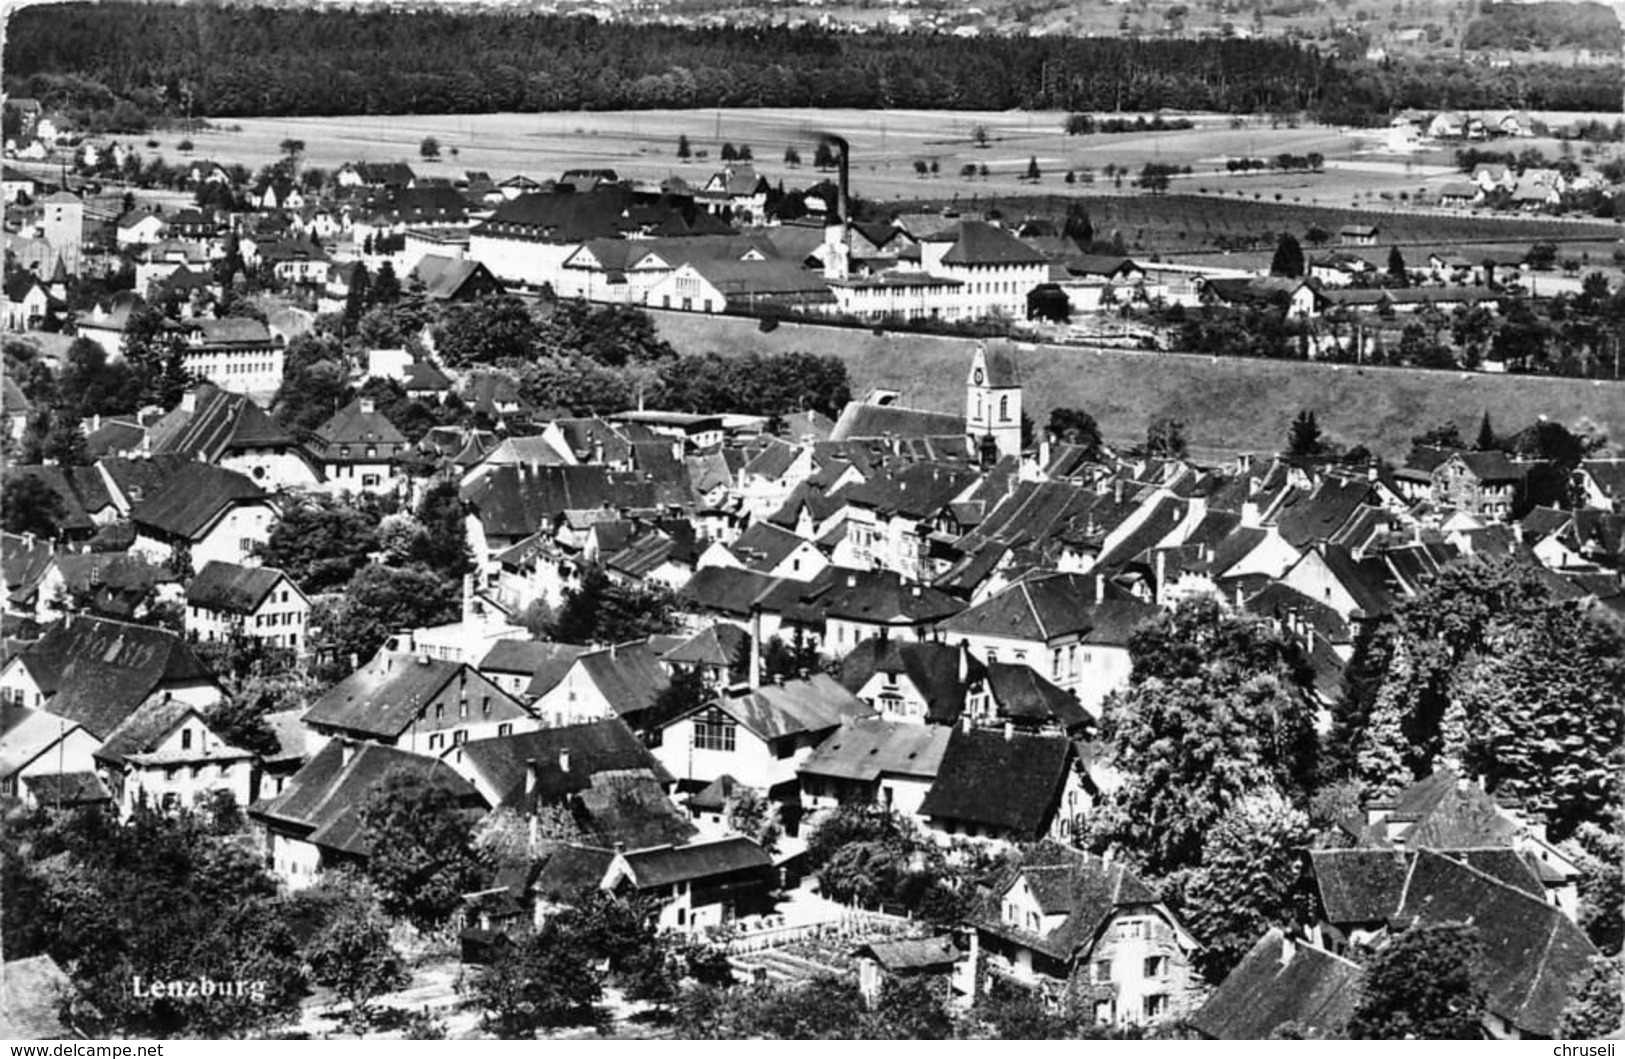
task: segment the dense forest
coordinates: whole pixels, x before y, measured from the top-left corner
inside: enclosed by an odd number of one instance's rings
[[[588,19],[488,11],[369,11],[110,3],[39,5],[14,14],[4,52],[5,88],[83,119],[83,126],[126,130],[176,115],[251,116],[493,112],[706,107],[814,107],[980,109],[1049,108],[1078,112],[1171,109],[1313,114],[1346,124],[1382,121],[1396,107],[1521,107],[1547,109],[1602,109],[1618,104],[1618,70],[1535,66],[1507,72],[1448,60],[1408,64],[1341,61],[1285,41],[1080,38],[979,38],[915,34],[837,34],[811,29],[700,29],[647,25],[602,25]]]
[[[1537,50],[1571,48],[1586,48],[1596,51],[1617,52],[1624,43],[1619,19],[1611,8],[1601,3],[1543,0],[1545,2],[1485,4],[1478,17],[1468,24],[1462,44],[1467,50]]]

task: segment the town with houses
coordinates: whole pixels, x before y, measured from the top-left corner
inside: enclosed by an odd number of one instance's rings
[[[858,219],[844,140],[795,210],[749,158],[721,162],[703,182],[636,180],[606,169],[514,176],[359,160],[306,182],[293,169],[187,158],[178,207],[103,192],[131,145],[92,138],[47,174],[59,134],[37,102],[9,99],[29,116],[6,166],[4,616],[0,655],[0,804],[7,820],[1,1036],[532,1036],[595,1023],[621,1036],[1598,1037],[1619,1035],[1625,653],[1625,456],[1570,421],[1508,422],[1475,405],[1454,424],[1419,423],[1403,460],[1325,442],[1311,412],[1280,426],[1280,450],[1197,460],[1165,421],[1140,444],[1107,443],[1084,408],[1034,422],[1033,372],[1079,324],[1137,306],[1271,306],[1290,321],[1500,310],[1496,265],[1447,249],[1408,256],[1402,285],[1367,282],[1392,268],[1378,223],[1330,231],[1291,276],[1106,253],[1052,219],[965,210]],[[1005,324],[959,343],[954,407],[915,408],[901,392],[795,376],[801,402],[767,408],[738,380],[680,408],[645,311],[847,326]],[[112,887],[145,846],[231,877],[289,924],[231,941],[233,958],[297,984],[229,1015],[123,995],[98,966],[109,937],[179,910]],[[1597,172],[1483,163],[1437,190],[1439,206],[1541,212],[1608,185]],[[1396,116],[1391,144],[1523,136],[1518,114]],[[595,398],[526,368],[539,351],[606,391]],[[1308,329],[1312,352],[1342,360],[1360,330]],[[202,975],[171,950],[151,974]],[[1147,323],[1128,340],[1155,350],[1169,335]],[[1497,345],[1476,369],[1522,371]],[[145,968],[139,947],[121,941],[118,968]]]

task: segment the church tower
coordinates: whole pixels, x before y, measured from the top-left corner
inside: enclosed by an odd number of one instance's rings
[[[994,340],[978,345],[967,380],[966,403],[966,432],[973,457],[980,452],[984,437],[991,436],[999,458],[1021,455],[1022,395],[1013,346],[1007,341]]]

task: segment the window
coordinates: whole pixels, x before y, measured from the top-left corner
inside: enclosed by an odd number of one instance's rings
[[[1097,960],[1093,966],[1093,981],[1096,983],[1109,983],[1112,979],[1111,974],[1112,966],[1110,960]]]
[[[192,731],[189,727],[183,729],[181,733],[181,746],[182,750],[190,750],[192,746]]]
[[[1146,958],[1144,962],[1144,977],[1148,979],[1162,979],[1167,977],[1168,971],[1168,957],[1159,955]]]
[[[1000,417],[1001,422],[1008,422],[1010,418],[1009,413],[1009,397],[1006,395],[1000,397],[999,403]]]
[[[1028,922],[1027,926],[1029,931],[1033,933],[1038,933],[1040,925],[1039,920],[1039,914],[1036,912],[1029,912],[1028,917]]]
[[[466,730],[456,730],[453,734],[453,745],[461,745],[466,742],[468,738],[468,734]]]
[[[1118,928],[1118,937],[1124,939],[1144,939],[1147,935],[1145,920],[1134,919],[1123,921]]]
[[[482,699],[482,715],[488,718],[491,713],[491,700],[489,695],[484,695]]]
[[[430,751],[442,749],[444,745],[444,735],[441,733],[435,733],[430,735],[429,740],[429,747]]]
[[[435,721],[443,721],[445,708],[443,703],[437,703],[435,707]]]
[[[498,737],[505,737],[512,734],[512,723],[501,723],[498,728]]]
[[[1113,1001],[1107,1000],[1097,1001],[1095,1008],[1095,1022],[1102,1025],[1113,1023],[1115,1016],[1115,1005]]]
[[[693,745],[695,749],[733,752],[736,747],[737,721],[717,708],[712,708],[693,723]]]
[[[1166,994],[1155,994],[1144,997],[1144,1014],[1147,1019],[1159,1018],[1166,1013],[1168,1005],[1168,998]]]

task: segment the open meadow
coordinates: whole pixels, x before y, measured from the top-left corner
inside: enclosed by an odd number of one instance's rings
[[[1041,427],[1053,407],[1080,407],[1095,416],[1108,440],[1121,445],[1142,442],[1149,417],[1170,414],[1184,421],[1194,456],[1215,461],[1242,452],[1273,452],[1283,446],[1289,424],[1300,410],[1312,409],[1331,438],[1345,444],[1362,444],[1388,459],[1403,459],[1411,437],[1450,419],[1470,434],[1486,410],[1500,429],[1513,429],[1545,416],[1568,425],[1588,416],[1617,441],[1625,438],[1625,384],[1559,378],[1373,368],[1285,361],[1146,353],[1090,348],[1022,345],[1019,360],[1026,410]],[[838,355],[847,365],[857,398],[875,387],[898,390],[904,404],[933,410],[960,411],[974,339],[898,334],[788,323],[765,335],[754,320],[652,311],[662,335],[683,353],[803,352]]]
[[[1136,173],[1149,161],[1193,170],[1175,186],[1200,185],[1215,192],[1341,207],[1387,194],[1394,197],[1449,178],[1452,154],[1444,150],[1403,157],[1372,153],[1372,137],[1316,124],[1296,126],[1211,114],[1187,115],[1197,126],[1191,130],[1067,136],[1062,112],[877,111],[806,108],[222,119],[188,137],[177,131],[156,134],[157,152],[174,162],[181,139],[191,138],[195,156],[258,167],[279,159],[283,140],[304,141],[303,164],[330,168],[348,161],[406,161],[427,175],[455,175],[469,169],[488,171],[499,180],[519,172],[542,180],[573,168],[612,168],[625,177],[702,181],[718,167],[722,143],[751,146],[759,171],[790,186],[804,186],[822,178],[810,165],[819,135],[833,131],[852,142],[854,194],[882,203],[929,197],[985,200],[1026,192],[1133,193],[1130,180],[1120,188],[1103,174],[1110,165]],[[1229,174],[1223,163],[1233,157],[1271,158],[1282,153],[1324,156],[1325,172]],[[438,162],[420,158],[421,141],[432,135],[442,148]],[[680,135],[689,138],[695,156],[685,162],[675,155]],[[1095,177],[1091,185],[1064,183],[1067,170]],[[804,164],[786,165],[785,149],[794,147]],[[1041,173],[1037,183],[1024,179],[1033,161]],[[977,129],[986,130],[985,146],[977,145]]]

